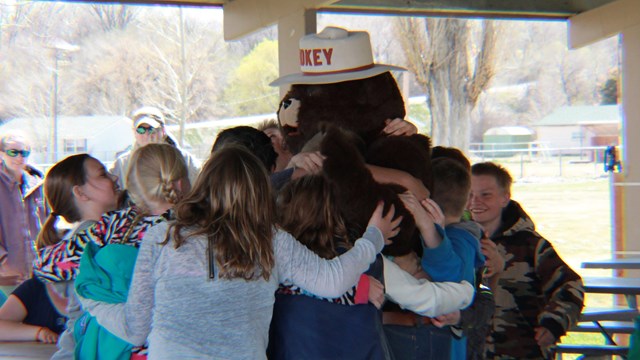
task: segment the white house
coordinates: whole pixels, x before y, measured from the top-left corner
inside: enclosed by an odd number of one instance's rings
[[[617,105],[605,105],[603,106],[565,106],[557,109],[533,125],[537,134],[537,140],[544,143],[553,148],[575,148],[595,146],[619,145],[621,118],[621,108]]]
[[[123,116],[59,116],[57,123],[57,161],[71,154],[86,152],[105,163],[113,161],[117,153],[123,151],[133,144],[134,140],[131,120]],[[7,132],[18,131],[25,135],[31,141],[32,149],[32,154],[29,161],[33,163],[42,165],[51,163],[52,155],[48,150],[53,139],[52,132],[53,127],[51,118],[15,118],[0,125],[0,134]]]

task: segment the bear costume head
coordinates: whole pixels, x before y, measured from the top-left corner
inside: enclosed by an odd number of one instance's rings
[[[323,174],[331,184],[346,222],[354,235],[361,235],[379,200],[384,201],[387,209],[393,204],[397,216],[403,216],[400,233],[393,240],[393,244],[384,248],[385,254],[397,256],[421,249],[413,218],[396,195],[406,190],[401,186],[392,184],[377,184],[365,164],[375,165],[404,171],[422,181],[427,189],[431,189],[430,150],[430,139],[423,135],[399,136],[388,136],[383,133],[387,120],[405,117],[405,107],[402,95],[390,70],[405,70],[395,66],[374,64],[368,32],[329,27],[319,33],[305,36],[300,41],[300,59],[301,73],[285,75],[270,84],[274,86],[290,83],[290,89],[282,100],[278,113],[278,119],[288,146],[294,155],[311,141],[326,158],[323,165]]]

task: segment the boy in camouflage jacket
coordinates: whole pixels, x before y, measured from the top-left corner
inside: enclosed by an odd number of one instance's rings
[[[495,359],[543,359],[549,346],[555,344],[577,321],[584,305],[584,290],[581,277],[568,266],[560,257],[549,242],[536,232],[534,223],[518,203],[510,199],[511,177],[505,169],[493,163],[487,162],[476,164],[472,167],[472,192],[469,203],[469,208],[474,219],[482,225],[496,245],[495,250],[505,261],[504,270],[496,273],[490,281],[494,286],[493,291],[496,303],[496,309],[492,325],[492,330],[487,342],[487,358]]]

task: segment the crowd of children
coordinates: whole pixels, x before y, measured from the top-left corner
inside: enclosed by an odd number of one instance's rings
[[[183,151],[157,135],[163,124],[159,115],[137,113],[133,127],[142,142],[119,162],[119,176],[112,175],[101,162],[87,154],[69,155],[48,170],[42,186],[32,190],[27,186],[34,171],[25,165],[29,150],[27,142],[17,136],[2,137],[3,175],[27,200],[43,194],[46,203],[30,212],[38,222],[37,251],[25,259],[35,258],[32,278],[18,271],[1,273],[9,297],[0,309],[0,341],[35,340],[59,345],[53,359],[227,358],[232,359],[437,359],[544,358],[546,350],[571,328],[584,303],[581,278],[565,264],[545,239],[536,234],[531,220],[510,195],[511,178],[503,168],[492,163],[471,164],[457,149],[435,147],[432,154],[433,188],[430,196],[411,188],[399,197],[414,219],[422,241],[422,251],[395,258],[379,254],[385,244],[391,243],[402,225],[402,217],[394,218],[393,206],[384,214],[382,202],[372,214],[366,231],[354,235],[340,213],[331,187],[321,173],[323,157],[317,150],[291,155],[283,144],[277,128],[265,123],[263,131],[246,126],[221,131],[209,157],[195,175]],[[4,240],[7,227],[3,222],[2,271],[22,262]],[[397,119],[389,123],[389,136],[402,136],[416,132],[410,123]],[[370,167],[375,180],[386,182],[394,170]],[[73,226],[63,234],[58,226],[60,217]]]

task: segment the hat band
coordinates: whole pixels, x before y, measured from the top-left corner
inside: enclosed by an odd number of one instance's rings
[[[302,72],[303,75],[308,76],[330,75],[333,74],[348,73],[358,71],[366,70],[374,67],[374,63],[367,65],[359,67],[347,69],[331,71],[317,72]]]

